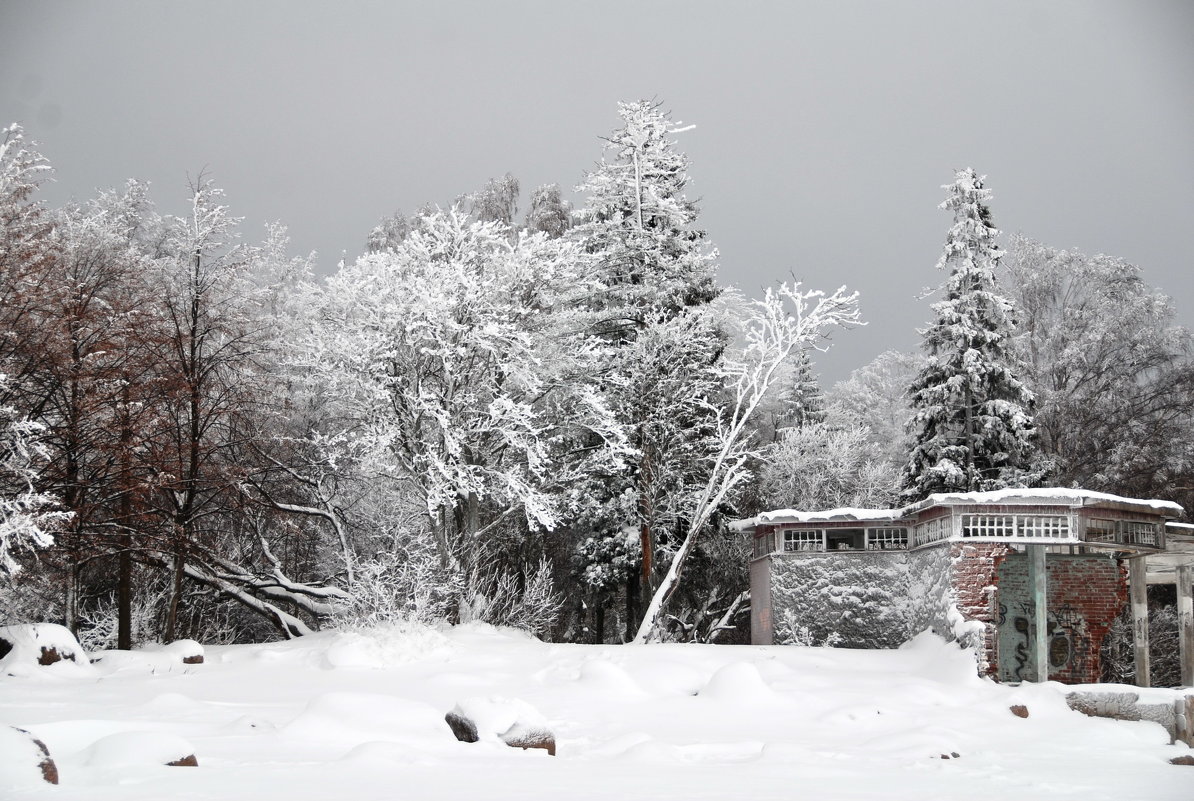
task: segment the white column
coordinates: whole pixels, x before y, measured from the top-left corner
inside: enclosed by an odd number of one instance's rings
[[[1194,565],[1178,566],[1176,582],[1179,637],[1180,673],[1182,685],[1189,687],[1194,686]],[[1194,722],[1190,729],[1194,732]]]
[[[1036,681],[1041,682],[1047,681],[1049,665],[1047,643],[1047,583],[1046,546],[1037,544],[1027,545],[1027,554],[1029,562],[1029,582],[1034,611],[1032,626],[1034,633],[1032,641],[1031,651],[1036,671]]]
[[[1133,635],[1136,681],[1137,686],[1150,687],[1149,634],[1149,621],[1147,601],[1146,564],[1144,556],[1129,558],[1129,597],[1133,621]]]

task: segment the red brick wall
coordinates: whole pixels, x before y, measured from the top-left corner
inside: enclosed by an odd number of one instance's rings
[[[954,542],[950,544],[952,563],[952,583],[956,607],[965,619],[984,623],[984,629],[978,655],[980,673],[996,676],[997,650],[995,626],[999,612],[996,593],[990,589],[998,584],[997,575],[999,566],[1012,551],[1006,544],[996,542]]]
[[[1060,667],[1051,665],[1048,678],[1066,683],[1091,683],[1099,681],[1101,672],[1100,648],[1112,622],[1122,609],[1127,597],[1126,569],[1122,563],[1106,556],[1049,554],[1046,559],[1048,621],[1050,629],[1046,640],[1051,644],[1055,637],[1065,638],[1068,658]],[[1009,614],[1030,609],[1027,555],[1015,554],[1007,559],[999,568],[1000,602]],[[1006,654],[1004,659],[1013,659],[1014,655]]]

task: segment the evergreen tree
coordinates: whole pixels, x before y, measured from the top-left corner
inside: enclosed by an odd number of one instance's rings
[[[777,428],[790,427],[800,427],[824,422],[826,418],[824,394],[814,369],[809,349],[802,349],[794,359],[794,367],[788,383],[780,392],[779,399],[781,406],[776,419]]]
[[[1014,329],[1013,304],[997,292],[996,269],[1003,252],[994,244],[998,231],[993,225],[988,204],[990,191],[984,187],[983,178],[968,168],[957,173],[955,182],[945,186],[947,197],[941,206],[955,217],[937,268],[949,271],[942,300],[932,305],[936,318],[923,333],[923,345],[929,359],[908,390],[914,411],[915,442],[904,475],[904,496],[909,502],[937,492],[988,490],[1034,483],[1040,476],[1032,415],[1033,396],[1013,372],[1012,337]]]
[[[586,205],[568,236],[578,242],[595,286],[584,301],[593,348],[600,353],[593,376],[615,417],[624,426],[635,453],[617,475],[596,477],[586,496],[601,499],[601,509],[588,519],[601,530],[617,530],[632,525],[639,530],[642,561],[639,579],[627,581],[627,635],[638,625],[638,599],[650,594],[677,543],[703,483],[716,415],[712,402],[720,396],[720,379],[712,370],[724,351],[724,337],[709,305],[721,292],[715,281],[716,252],[708,243],[706,232],[696,226],[698,205],[686,196],[689,158],[677,149],[673,136],[681,130],[655,102],[638,101],[618,104],[623,125],[606,140],[606,156],[578,188],[587,194]],[[573,532],[582,541],[590,532]]]
[[[716,251],[708,245],[706,232],[695,226],[698,210],[696,202],[686,197],[688,157],[677,149],[672,135],[681,131],[655,102],[640,101],[618,104],[623,126],[607,139],[607,155],[578,189],[588,194],[586,206],[579,214],[581,224],[573,231],[591,257],[594,271],[602,278],[607,290],[602,306],[617,313],[608,320],[607,332],[632,337],[625,327],[641,327],[654,308],[673,316],[687,307],[704,305],[721,294],[715,282]]]

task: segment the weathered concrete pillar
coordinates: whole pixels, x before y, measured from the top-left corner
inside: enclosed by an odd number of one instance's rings
[[[1150,687],[1149,634],[1149,621],[1147,599],[1146,564],[1144,557],[1134,557],[1129,559],[1129,597],[1133,621],[1133,635],[1136,681],[1137,686]]]
[[[1177,567],[1176,583],[1179,638],[1180,672],[1182,686],[1189,687],[1194,686],[1194,565],[1185,565]]]
[[[1049,666],[1047,643],[1048,638],[1047,623],[1047,576],[1046,553],[1047,545],[1032,544],[1027,546],[1030,591],[1034,610],[1032,623],[1034,635],[1032,641],[1031,653],[1036,672],[1036,681],[1041,682],[1047,681]]]

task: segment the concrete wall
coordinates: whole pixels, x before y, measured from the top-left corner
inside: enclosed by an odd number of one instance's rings
[[[774,631],[772,623],[773,609],[770,578],[772,557],[766,556],[752,561],[750,565],[751,617],[751,645],[770,645],[774,643]]]

